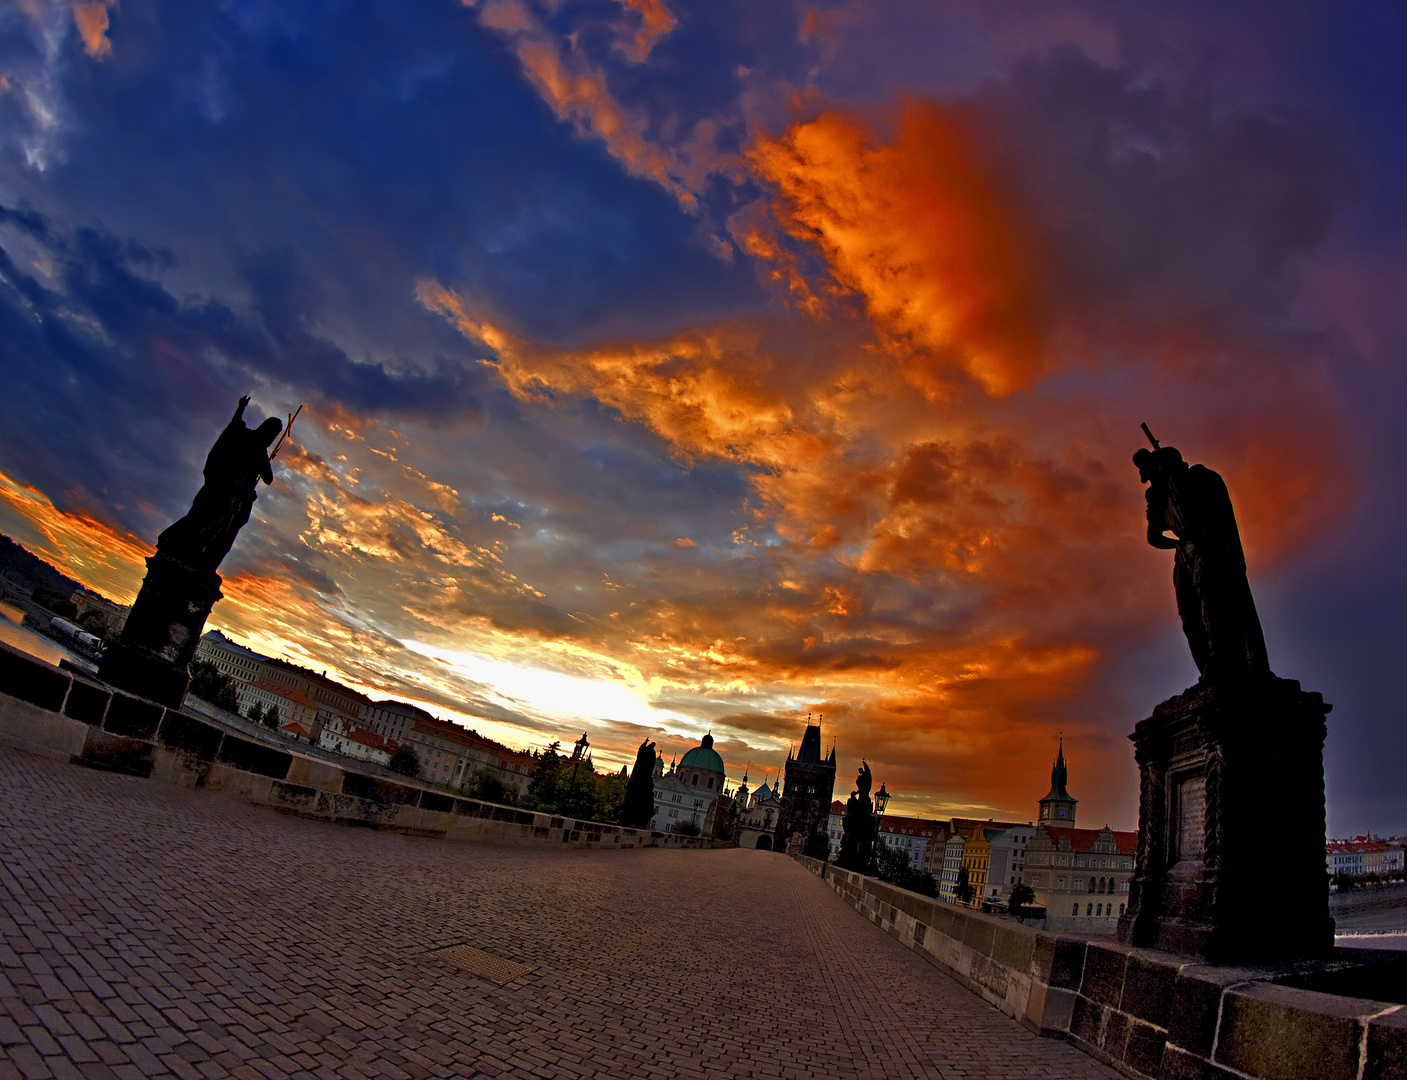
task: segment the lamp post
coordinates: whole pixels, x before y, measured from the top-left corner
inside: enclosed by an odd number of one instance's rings
[[[873,800],[877,811],[874,826],[874,833],[870,856],[868,873],[878,875],[878,850],[880,842],[880,833],[883,814],[891,797],[883,783],[873,796]]]

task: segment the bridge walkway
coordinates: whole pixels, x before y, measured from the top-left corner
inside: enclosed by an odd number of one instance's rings
[[[744,850],[589,852],[474,846],[350,828],[286,816],[224,796],[80,768],[0,749],[0,1080],[136,1080],[141,1077],[337,1080],[485,1077],[764,1078],[1114,1078],[1117,1074],[1061,1042],[1036,1038],[849,910],[823,883],[782,855]],[[466,970],[437,950],[460,944],[531,970],[501,985]]]

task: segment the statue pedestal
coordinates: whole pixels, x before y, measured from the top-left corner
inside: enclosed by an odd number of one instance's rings
[[[1119,940],[1125,944],[1202,957],[1215,962],[1272,961],[1319,956],[1334,948],[1325,860],[1324,718],[1331,708],[1320,694],[1302,691],[1297,682],[1273,677],[1244,686],[1214,687],[1201,684],[1155,707],[1153,716],[1139,723],[1131,736],[1141,776],[1138,855],[1128,911],[1119,921]]]
[[[106,649],[99,668],[99,676],[111,685],[172,708],[180,708],[189,684],[189,664],[194,656],[207,618],[215,602],[221,598],[219,574],[192,569],[160,552],[147,559],[147,573],[119,640]]]

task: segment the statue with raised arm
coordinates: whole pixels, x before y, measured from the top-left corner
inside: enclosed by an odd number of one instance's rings
[[[255,501],[258,481],[271,484],[273,479],[268,449],[283,429],[281,421],[271,417],[252,430],[243,421],[243,412],[251,399],[243,396],[231,419],[208,454],[204,468],[204,484],[197,493],[187,514],[161,533],[157,542],[157,550],[195,569],[215,571],[229,551],[240,530],[248,521]]]
[[[1155,448],[1137,450],[1133,459],[1146,488],[1147,539],[1150,546],[1175,551],[1173,577],[1175,594],[1182,627],[1203,682],[1215,685],[1270,676],[1265,643],[1248,580],[1245,558],[1228,490],[1220,474],[1202,465],[1188,466],[1177,449],[1158,445],[1149,433]]]
[[[242,420],[250,399],[245,395],[209,453],[204,464],[204,481],[186,514],[159,535],[155,553],[147,559],[147,574],[118,639],[105,650],[99,669],[100,678],[114,686],[169,707],[181,707],[189,684],[189,667],[213,604],[221,597],[218,568],[251,515],[259,481],[273,482],[270,447],[283,429],[282,421],[271,417],[252,430]]]

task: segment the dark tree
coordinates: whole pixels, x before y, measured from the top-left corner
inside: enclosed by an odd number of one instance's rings
[[[394,772],[410,777],[417,777],[420,772],[420,760],[419,755],[414,746],[408,741],[400,744],[390,759],[388,766]]]
[[[1012,890],[1008,903],[1008,913],[1012,915],[1020,915],[1025,907],[1033,903],[1035,899],[1034,891],[1031,886],[1023,883],[1015,886]]]
[[[77,620],[77,624],[83,629],[105,640],[109,639],[114,635],[106,619],[101,612],[94,610],[84,614]]]
[[[276,705],[270,704],[266,708],[261,721],[265,727],[269,728],[276,731],[280,729],[281,725],[281,718],[279,710]]]
[[[689,819],[683,819],[675,822],[670,830],[671,833],[684,836],[697,837],[701,835],[701,830],[699,825]]]
[[[543,810],[556,811],[558,804],[558,777],[565,760],[559,753],[560,742],[554,740],[539,754],[531,776],[525,800],[532,807]]]
[[[517,790],[504,782],[496,772],[486,767],[480,767],[471,774],[464,786],[465,793],[471,797],[492,803],[508,805],[517,801]]]
[[[656,756],[655,752],[656,744],[647,740],[643,740],[637,752],[637,757],[625,789],[624,799],[620,808],[619,819],[621,824],[630,828],[647,828],[654,816],[653,783]]]
[[[618,822],[629,778],[624,774],[594,775],[594,809],[590,815],[592,820]]]
[[[823,828],[817,828],[808,836],[803,847],[803,854],[808,857],[824,861],[828,860],[829,854],[829,839],[826,832]]]
[[[61,618],[74,619],[77,615],[77,608],[70,598],[52,589],[40,585],[31,592],[31,600],[35,603]]]
[[[968,904],[975,895],[975,890],[970,883],[969,869],[963,865],[959,870],[955,891],[955,895],[959,903]]]
[[[901,848],[892,847],[879,840],[875,849],[875,861],[878,875],[880,879],[897,887],[934,897],[938,895],[937,882],[929,872],[913,870],[908,853]]]
[[[191,674],[190,693],[220,708],[232,713],[238,713],[238,699],[234,682],[228,677],[222,674],[212,662],[197,660],[191,663]]]

